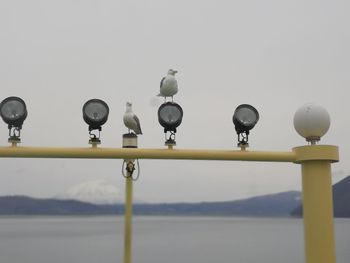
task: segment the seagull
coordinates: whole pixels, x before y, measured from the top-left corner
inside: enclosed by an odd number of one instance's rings
[[[176,78],[175,80],[175,75],[177,72],[176,70],[170,69],[168,70],[167,76],[163,77],[160,84],[160,93],[157,95],[164,97],[166,101],[166,97],[171,97],[173,101],[173,97],[178,91],[178,86]]]
[[[126,104],[126,111],[123,117],[123,119],[125,126],[129,129],[129,133],[131,133],[130,130],[132,130],[136,133],[134,134],[142,134],[140,123],[138,117],[133,113],[132,108],[132,103],[128,102]]]

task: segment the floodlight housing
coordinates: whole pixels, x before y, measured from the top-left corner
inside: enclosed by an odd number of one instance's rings
[[[166,102],[161,105],[158,110],[158,120],[160,124],[164,129],[164,132],[172,132],[176,133],[176,128],[181,124],[183,116],[183,111],[180,105],[176,103],[172,102]]]
[[[23,123],[27,116],[27,110],[25,102],[20,98],[18,97],[12,96],[3,100],[0,104],[0,114],[4,122],[8,124],[9,129],[14,128],[18,129],[19,131],[22,127]]]
[[[108,119],[109,109],[108,105],[102,100],[98,99],[92,99],[88,101],[83,105],[82,113],[83,111],[83,118],[85,122],[89,125],[89,131],[94,130],[101,130],[102,125],[106,123],[107,119]]]
[[[233,123],[234,123],[237,134],[245,133],[249,134],[249,131],[254,128],[259,119],[259,114],[257,110],[252,106],[248,104],[240,104],[236,109],[233,116]]]

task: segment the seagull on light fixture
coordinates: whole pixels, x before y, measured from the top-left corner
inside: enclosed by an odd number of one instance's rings
[[[166,101],[166,97],[171,97],[173,102],[173,97],[178,91],[178,86],[177,81],[175,77],[175,75],[177,72],[176,70],[170,69],[168,70],[167,76],[163,77],[160,84],[160,93],[157,95],[164,97]]]
[[[132,103],[128,102],[126,104],[126,111],[123,117],[123,120],[126,127],[128,128],[129,132],[130,133],[131,133],[130,130],[133,130],[135,134],[142,134],[141,125],[140,127],[140,122],[137,116],[133,113],[132,108]]]

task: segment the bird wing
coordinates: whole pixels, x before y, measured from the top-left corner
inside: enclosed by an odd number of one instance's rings
[[[137,128],[138,129],[134,131],[138,134],[142,134],[142,132],[139,119],[138,118],[135,114],[133,117],[133,118],[136,124]]]
[[[161,88],[166,77],[164,77],[161,79],[160,86]]]

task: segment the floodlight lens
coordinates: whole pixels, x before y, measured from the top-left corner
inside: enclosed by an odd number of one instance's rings
[[[237,133],[246,132],[250,130],[255,126],[259,119],[259,115],[257,110],[252,106],[247,104],[243,104],[239,106],[238,106],[235,111],[233,117],[233,123],[234,123],[236,127]]]
[[[109,108],[107,104],[103,101],[98,99],[93,99],[86,102],[83,107],[83,117],[86,123],[93,129],[97,129],[101,127],[107,121],[109,112]]]
[[[257,117],[255,113],[255,112],[248,108],[243,108],[238,111],[237,112],[237,116],[236,116],[239,122],[246,126],[250,126],[256,123]]]
[[[85,109],[85,112],[88,118],[93,120],[96,121],[100,121],[106,116],[108,111],[106,107],[103,107],[105,106],[101,104],[96,102],[92,102],[87,105]]]
[[[162,118],[165,122],[169,124],[173,124],[178,120],[181,118],[181,113],[179,109],[174,107],[165,107],[167,108],[163,108],[160,112],[160,118]]]
[[[25,103],[21,98],[17,97],[9,97],[7,98],[1,102],[0,107],[0,114],[5,123],[12,126],[20,128],[22,125],[27,116],[27,111]]]
[[[164,127],[166,131],[174,131],[181,124],[183,115],[183,111],[181,107],[177,103],[169,102],[168,102],[161,105],[158,111],[158,115],[159,123]]]

